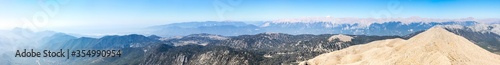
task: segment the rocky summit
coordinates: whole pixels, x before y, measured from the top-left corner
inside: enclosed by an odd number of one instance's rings
[[[365,65],[369,64],[378,65],[453,65],[489,65],[500,64],[500,56],[492,53],[484,49],[473,43],[465,38],[450,32],[440,27],[433,27],[407,40],[397,38],[395,39],[391,39],[375,41],[366,44],[353,46],[340,50],[332,52],[319,55],[312,59],[300,63],[303,65],[331,65],[346,64]]]

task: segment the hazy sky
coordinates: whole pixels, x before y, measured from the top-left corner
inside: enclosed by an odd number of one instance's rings
[[[247,21],[265,21],[286,18],[315,17],[323,17],[327,16],[334,17],[376,18],[395,17],[405,17],[418,16],[428,18],[464,18],[468,17],[481,18],[500,18],[500,0],[0,0],[0,30],[5,30],[17,27],[27,27],[36,29],[51,30],[71,33],[90,34],[102,33],[106,34],[112,31],[123,31],[134,28],[141,28],[149,26],[167,24],[177,22],[200,21],[220,21],[224,20]]]

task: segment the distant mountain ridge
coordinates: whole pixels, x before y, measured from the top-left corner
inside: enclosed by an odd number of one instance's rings
[[[457,25],[468,26],[478,24],[478,22],[472,21],[459,21],[437,22],[413,22],[409,23],[407,22],[393,21],[389,21],[381,23],[371,23],[368,25],[357,23],[345,23],[319,22],[292,22],[294,23],[286,22],[276,22],[270,21],[262,22],[262,24],[249,24],[241,22],[233,21],[225,21],[221,22],[213,21],[209,21],[205,22],[190,22],[167,24],[168,25],[153,26],[148,28],[149,34],[164,36],[183,36],[191,34],[195,34],[204,33],[221,35],[228,36],[247,35],[251,35],[260,33],[271,32],[291,34],[340,34],[363,35],[380,35],[378,36],[394,35],[403,36],[414,32],[419,31],[425,30],[436,25]]]

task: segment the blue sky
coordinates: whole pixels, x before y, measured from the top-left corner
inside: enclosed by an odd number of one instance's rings
[[[159,25],[178,22],[199,21],[221,21],[225,20],[244,21],[264,21],[287,18],[314,17],[325,17],[323,16],[340,17],[369,18],[402,17],[407,17],[416,16],[428,18],[464,18],[468,17],[481,18],[500,18],[500,0],[49,0],[46,2],[41,2],[38,0],[0,0],[0,30],[10,29],[14,27],[30,27],[38,29],[44,29],[74,33],[102,33],[117,30],[124,30],[132,28],[140,28],[155,25]],[[52,11],[52,16],[46,16],[47,21],[43,25],[32,20],[36,17],[41,18],[39,13],[48,13],[44,9],[52,10],[57,9],[57,11]],[[30,20],[22,22],[23,19]],[[42,8],[45,6],[50,8]]]

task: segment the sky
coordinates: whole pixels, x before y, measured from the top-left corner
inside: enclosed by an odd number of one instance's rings
[[[345,17],[362,18],[379,18],[408,17],[417,16],[427,18],[452,18],[450,19],[471,17],[478,18],[500,18],[500,0],[0,0],[0,30],[8,30],[17,27],[28,28],[36,30],[50,30],[70,33],[85,34],[110,34],[122,32],[126,32],[130,29],[137,29],[150,26],[181,22],[204,21],[265,21],[288,18],[317,17],[334,17],[341,18]]]

